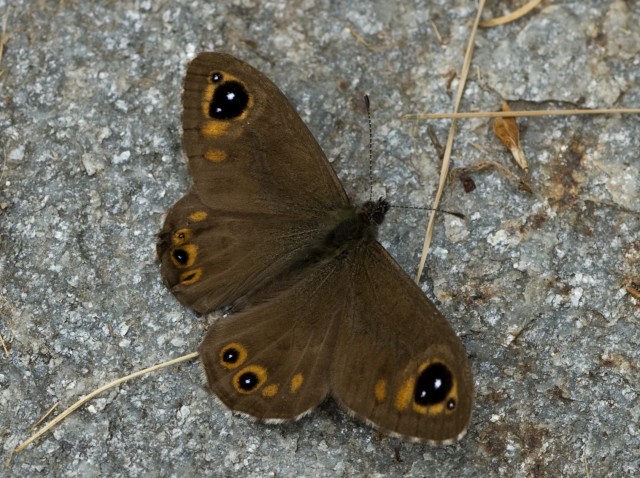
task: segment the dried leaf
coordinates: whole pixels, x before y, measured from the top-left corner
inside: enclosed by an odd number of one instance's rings
[[[495,119],[493,123],[493,131],[498,138],[511,152],[517,164],[526,171],[528,171],[528,163],[525,156],[520,142],[518,125],[515,118],[511,117],[505,118],[500,117]],[[503,100],[502,105],[502,111],[511,111],[507,103]]]
[[[460,176],[460,180],[462,183],[465,192],[467,193],[471,192],[476,189],[476,186],[474,181],[471,177],[466,174],[461,174]]]
[[[640,299],[640,288],[637,284],[633,283],[626,285],[626,287],[625,288],[628,294],[637,299]]]

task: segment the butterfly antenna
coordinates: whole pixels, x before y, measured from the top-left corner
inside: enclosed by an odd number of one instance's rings
[[[369,96],[365,93],[364,100],[368,118],[369,138],[369,165],[370,201],[372,201],[373,189],[373,142],[372,123],[370,109],[370,101]],[[429,208],[410,206],[405,206],[389,205],[393,208],[409,209],[432,210],[438,211],[440,212],[451,215],[463,220],[467,220],[467,216],[463,213],[435,208]]]
[[[367,113],[368,120],[369,136],[369,172],[370,194],[370,201],[372,201],[373,187],[373,177],[372,166],[373,162],[372,147],[373,140],[372,127],[372,123],[370,111],[370,102],[369,98],[366,93],[364,96],[365,105]]]
[[[441,209],[439,208],[429,208],[413,206],[391,205],[392,208],[406,209],[417,210],[431,210],[436,211],[454,216],[462,220],[467,220],[468,218],[466,215],[460,212]]]

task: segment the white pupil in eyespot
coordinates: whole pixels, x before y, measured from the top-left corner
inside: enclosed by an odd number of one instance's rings
[[[231,92],[230,91],[227,95],[227,99],[230,101],[234,99],[235,97],[235,93]]]
[[[442,380],[440,379],[436,379],[434,385],[434,386],[436,390],[440,388],[442,385]]]

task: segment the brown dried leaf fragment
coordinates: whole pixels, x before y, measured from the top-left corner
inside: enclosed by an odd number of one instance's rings
[[[493,131],[498,138],[511,152],[514,159],[519,166],[526,171],[528,171],[528,164],[521,145],[519,135],[519,129],[515,118],[511,117],[504,118],[500,117],[495,119],[493,123]],[[502,111],[511,111],[506,101],[502,101]]]
[[[469,175],[465,174],[461,174],[459,178],[463,186],[465,193],[469,193],[476,189],[476,186],[474,180]]]
[[[640,284],[639,284],[635,282],[631,282],[625,286],[625,288],[628,294],[636,299],[640,300]]]
[[[530,193],[534,193],[531,185],[501,164],[495,161],[482,161],[478,163],[464,168],[457,168],[452,170],[449,175],[448,181],[452,182],[456,179],[461,178],[462,176],[484,171],[489,170],[494,170],[503,177],[510,181],[512,183],[518,186],[518,189]]]

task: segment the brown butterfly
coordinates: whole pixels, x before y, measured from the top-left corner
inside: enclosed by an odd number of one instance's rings
[[[280,90],[258,70],[226,53],[202,53],[189,64],[184,87],[183,140],[194,187],[170,209],[159,237],[158,249],[164,282],[181,303],[201,313],[227,307],[229,316],[211,325],[199,349],[211,391],[231,409],[267,421],[295,419],[312,410],[330,395],[346,409],[385,431],[414,440],[449,444],[465,435],[473,400],[472,377],[463,345],[442,315],[376,240],[376,231],[389,207],[384,199],[354,207],[317,142]]]

